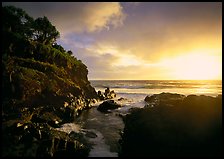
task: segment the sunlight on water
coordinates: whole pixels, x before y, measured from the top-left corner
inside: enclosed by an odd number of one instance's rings
[[[129,109],[136,107],[143,108],[146,104],[144,100],[147,95],[158,94],[164,92],[184,94],[185,95],[194,94],[198,95],[202,94],[212,96],[217,96],[218,94],[222,94],[222,85],[221,81],[91,81],[92,86],[98,91],[104,92],[106,87],[110,87],[110,90],[114,90],[117,95],[113,100],[122,106],[121,108],[109,111],[111,113],[102,113],[97,110],[98,105],[102,103],[103,101],[94,104],[92,109],[86,110],[82,112],[80,116],[76,119],[75,123],[64,124],[59,130],[64,131],[69,133],[72,131],[83,133],[85,135],[87,130],[97,135],[93,138],[87,136],[88,140],[93,143],[93,147],[89,153],[89,157],[118,157],[118,141],[120,138],[120,131],[123,130],[124,126],[121,116],[129,113]],[[123,98],[122,101],[118,99]]]
[[[108,87],[112,90],[113,90],[117,93],[126,93],[131,94],[129,93],[138,94],[156,94],[164,92],[176,93],[181,94],[187,95],[191,94],[202,95],[217,96],[218,94],[222,94],[222,81],[220,80],[169,80],[165,81],[155,80],[132,81],[124,80],[117,80],[119,81],[113,80],[115,81],[91,81],[92,86],[98,91],[99,90],[103,92],[104,92],[105,88]]]

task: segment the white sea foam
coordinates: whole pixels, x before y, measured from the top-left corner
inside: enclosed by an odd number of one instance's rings
[[[93,138],[86,136],[87,139],[94,144],[89,154],[89,157],[117,157],[119,153],[115,152],[111,152],[110,150],[117,151],[116,145],[119,138],[119,130],[123,130],[124,125],[119,115],[124,115],[128,113],[130,108],[137,107],[142,108],[146,104],[144,100],[147,95],[157,94],[164,92],[184,94],[184,95],[193,94],[199,95],[202,94],[212,96],[217,96],[218,94],[222,94],[222,85],[220,81],[216,82],[206,81],[198,82],[200,81],[92,81],[91,84],[95,87],[96,91],[101,90],[99,91],[104,92],[105,88],[108,87],[112,90],[114,90],[117,95],[117,97],[113,99],[117,103],[122,105],[122,107],[111,111],[105,114],[97,111],[96,107],[104,101],[101,101],[93,104],[94,108],[83,112],[79,118],[79,122],[77,123],[82,123],[82,127],[75,123],[71,123],[65,124],[60,128],[56,129],[69,133],[72,131],[83,133],[85,135],[87,130],[94,133],[98,136]],[[122,100],[117,100],[120,98],[125,98]]]
[[[73,123],[67,123],[63,124],[60,128],[56,128],[56,130],[62,131],[68,133],[72,132],[70,131],[78,132],[76,133],[80,132],[81,128],[80,125]]]
[[[80,125],[73,123],[65,123],[67,124],[63,124],[61,128],[56,128],[57,130],[62,131],[67,133],[71,133],[69,132],[73,131],[85,134],[87,132],[85,131],[90,131],[96,134],[98,136],[95,138],[88,138],[88,139],[92,144],[93,142],[93,147],[90,152],[89,155],[89,157],[118,157],[118,153],[110,151],[110,146],[105,143],[105,140],[103,134],[98,131],[94,129],[81,129]]]

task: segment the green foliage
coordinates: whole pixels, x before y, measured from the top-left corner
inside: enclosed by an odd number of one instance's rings
[[[6,7],[2,7],[2,11],[3,17],[2,15],[3,28],[3,32],[10,32],[17,33],[24,37],[25,38],[29,38],[32,36],[33,30],[32,26],[34,21],[32,17],[29,16],[26,12],[19,8],[16,8],[12,6],[4,6]]]
[[[62,46],[55,43],[57,37],[59,37],[59,33],[56,29],[46,17],[36,19],[35,21],[22,10],[11,6],[6,7],[2,7],[3,19],[2,37],[3,41],[2,50],[2,88],[2,110],[3,122],[14,119],[20,119],[15,124],[15,129],[8,131],[4,131],[4,145],[3,156],[44,156],[48,156],[54,153],[54,156],[66,155],[75,156],[87,156],[89,149],[85,148],[81,143],[70,141],[70,147],[63,147],[63,143],[68,142],[68,137],[62,137],[62,145],[55,142],[54,151],[51,145],[54,144],[54,139],[62,136],[60,132],[49,133],[51,129],[46,128],[57,125],[54,120],[66,122],[73,120],[76,111],[75,107],[67,109],[64,108],[64,102],[79,99],[91,98],[96,97],[96,92],[89,84],[87,77],[87,69],[85,65],[67,52]],[[50,121],[27,126],[23,128],[21,125],[25,123],[38,122],[37,114],[41,115],[45,114],[45,119]],[[61,150],[65,148],[69,150],[61,153]],[[69,93],[73,95],[74,99],[68,96]],[[39,132],[45,128],[47,132]],[[44,124],[40,128],[38,124]],[[17,126],[19,121],[20,126]],[[35,125],[38,128],[35,130]],[[48,141],[50,145],[46,144]],[[62,146],[60,149],[58,146]],[[43,134],[48,134],[47,136]]]
[[[55,42],[56,38],[59,37],[59,33],[56,29],[46,17],[36,19],[35,21],[21,9],[10,6],[2,7],[3,19],[3,45],[2,49],[3,83],[3,89],[5,90],[4,99],[23,99],[24,101],[29,99],[35,101],[33,96],[38,96],[38,94],[42,94],[46,90],[52,95],[56,94],[60,96],[65,96],[69,92],[74,93],[78,96],[81,92],[81,89],[92,90],[90,94],[95,93],[93,89],[88,89],[89,85],[87,77],[87,67],[79,60],[78,60],[73,56],[71,56],[72,52],[70,51],[67,52],[63,47]]]
[[[35,27],[34,35],[34,39],[41,43],[46,44],[51,44],[56,41],[56,38],[58,38],[60,34],[59,33],[56,29],[51,23],[48,19],[48,18],[44,16],[43,18],[37,18],[34,23],[34,29]]]
[[[53,48],[57,49],[62,52],[66,52],[66,50],[60,45],[56,43],[55,43],[51,46],[53,46]]]
[[[10,6],[2,7],[3,19],[3,49],[2,51],[5,58],[5,54],[25,58],[33,58],[38,61],[46,62],[57,65],[57,66],[72,69],[74,66],[87,68],[83,63],[75,58],[76,57],[71,56],[72,51],[65,52],[67,51],[63,47],[55,42],[56,38],[59,37],[59,33],[54,26],[50,22],[47,17],[38,18],[34,21],[26,12],[21,9]]]
[[[50,62],[48,63],[54,64],[58,66],[63,67],[67,69],[71,69],[75,66],[76,67],[82,67],[86,68],[86,67],[82,62],[78,60],[74,57],[71,56],[65,52],[62,52],[55,48],[50,45],[45,45],[38,43],[37,46],[37,50],[36,48],[34,58],[37,60],[45,62]],[[86,70],[85,72],[87,72]]]
[[[71,55],[74,53],[70,50],[66,52],[70,55]]]
[[[31,50],[29,49],[30,45],[30,42],[35,41],[36,41],[43,44],[53,44],[59,36],[60,34],[47,18],[48,17],[38,18],[35,20],[27,14],[24,10],[10,6],[4,6],[6,7],[2,7],[2,11],[3,17],[2,22],[3,40],[3,45],[2,50],[3,54],[15,55],[21,57],[29,57],[29,53]]]

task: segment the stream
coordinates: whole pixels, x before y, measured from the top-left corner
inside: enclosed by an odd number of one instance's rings
[[[72,123],[67,123],[62,126],[59,130],[69,133],[72,131],[79,132],[84,134],[87,140],[93,144],[93,146],[89,154],[89,157],[118,157],[119,145],[120,133],[123,131],[124,125],[122,118],[118,114],[123,115],[127,114],[129,109],[135,107],[144,107],[145,103],[144,102],[145,94],[137,94],[139,95],[133,94],[117,94],[117,96],[114,100],[118,103],[122,105],[123,107],[113,110],[108,113],[103,113],[97,110],[98,105],[103,102],[96,103],[91,109],[85,110],[81,113],[79,117]],[[122,97],[125,99],[119,101],[117,100]]]

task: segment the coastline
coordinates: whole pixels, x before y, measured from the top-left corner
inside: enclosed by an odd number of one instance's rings
[[[209,120],[205,120],[205,122],[210,123],[207,121],[213,121],[219,125],[214,129],[209,129],[207,124],[203,123],[202,128],[206,131],[198,131],[201,129],[197,129],[198,125],[194,126],[194,132],[198,132],[200,135],[197,140],[193,138],[188,139],[193,143],[200,139],[204,135],[211,132],[216,132],[219,134],[211,135],[218,141],[220,137],[220,127],[219,123],[221,120],[221,106],[222,96],[214,97],[206,96],[202,95],[198,96],[194,95],[187,96],[183,95],[168,93],[162,93],[153,95],[151,95],[157,97],[155,99],[161,98],[161,102],[154,107],[150,106],[150,103],[155,103],[153,98],[149,103],[146,101],[142,102],[142,107],[138,104],[134,106],[132,100],[123,98],[120,103],[117,101],[123,97],[118,94],[117,98],[113,99],[116,102],[122,105],[124,106],[106,113],[102,113],[96,110],[97,106],[101,103],[96,104],[93,108],[84,112],[78,119],[77,123],[83,125],[83,130],[95,132],[96,130],[102,133],[99,137],[94,138],[96,146],[97,144],[102,143],[107,144],[104,151],[100,151],[100,147],[95,146],[94,151],[95,155],[101,157],[108,157],[116,152],[120,157],[132,156],[141,157],[140,154],[145,157],[156,156],[177,156],[182,157],[187,156],[186,152],[181,152],[177,154],[170,151],[179,151],[175,148],[165,151],[165,147],[163,153],[156,153],[158,151],[154,149],[155,153],[153,151],[148,149],[148,147],[151,149],[154,144],[144,142],[152,139],[157,137],[152,135],[149,140],[147,136],[149,136],[151,131],[157,134],[161,132],[156,126],[163,127],[165,123],[156,123],[157,120],[163,119],[169,122],[172,111],[180,115],[176,116],[176,120],[180,122],[173,125],[170,123],[164,132],[168,134],[157,143],[160,143],[164,139],[172,137],[173,131],[179,132],[178,127],[187,125],[189,130],[193,119],[195,123],[199,123],[202,119],[197,119],[197,116],[201,116],[203,115],[209,117]],[[220,154],[220,146],[213,144],[214,152],[208,150],[204,151],[201,145],[201,150],[198,156],[207,156],[205,155],[215,156]],[[190,107],[189,113],[186,118],[185,124],[181,124],[181,123],[180,116],[186,116],[187,107]],[[115,128],[113,124],[111,124],[117,120],[124,122],[124,126],[120,127]],[[219,100],[218,109],[213,109],[215,99]],[[151,108],[155,108],[158,114],[162,113],[162,116],[153,114],[154,110],[150,111]],[[179,100],[179,95],[182,101],[189,104],[183,104],[183,111],[180,109],[182,105]],[[118,150],[118,145],[116,149],[113,148],[116,141],[122,147]],[[116,134],[120,136],[115,141],[111,138]],[[219,114],[209,116],[210,112],[215,112]],[[211,111],[205,111],[201,109],[204,104],[206,109]],[[147,126],[146,121],[150,123],[155,122],[153,125]],[[104,135],[104,140],[98,139]],[[108,133],[112,133],[111,136],[105,135]],[[180,136],[184,137],[180,131]],[[131,136],[134,132],[135,137]],[[180,107],[175,110],[174,107]],[[140,141],[134,141],[135,138]],[[185,144],[191,145],[190,142]],[[193,102],[197,100],[197,104]],[[185,130],[183,126],[181,130]],[[120,132],[116,131],[119,128]],[[108,141],[113,140],[113,143]],[[176,106],[172,106],[173,103]],[[171,118],[175,120],[175,117]],[[138,124],[140,123],[146,123],[144,124]],[[172,140],[176,142],[176,139]],[[205,142],[203,143],[208,145],[209,145]],[[203,152],[207,152],[204,155]],[[217,152],[215,149],[216,146]],[[148,117],[153,116],[155,117]]]

